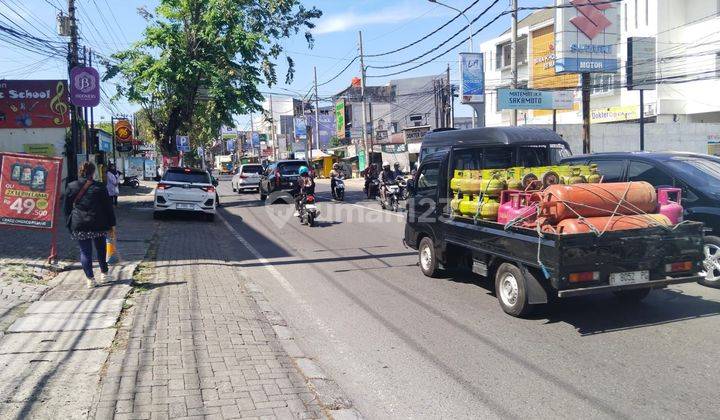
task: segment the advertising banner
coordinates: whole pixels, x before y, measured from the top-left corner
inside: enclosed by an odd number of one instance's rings
[[[626,66],[627,90],[654,90],[656,86],[657,73],[656,66],[656,41],[655,37],[627,37],[627,59]]]
[[[25,128],[64,128],[70,126],[70,109],[67,82],[63,80],[0,80],[0,129]]]
[[[109,135],[102,131],[97,131],[98,139],[98,149],[103,152],[108,153],[112,151],[112,136]]]
[[[335,115],[319,114],[318,117],[319,137],[320,149],[326,149],[329,145],[332,136],[336,134],[335,127],[336,129]],[[307,119],[309,124],[314,128],[315,126],[315,115],[309,115]],[[317,149],[316,145],[313,146]]]
[[[555,46],[556,54],[555,67],[556,73],[614,73],[618,71],[618,45],[620,41],[620,20],[619,7],[621,3],[612,3],[605,0],[556,0],[555,33]]]
[[[155,177],[157,168],[155,160],[151,159],[145,159],[144,162],[144,173],[146,178],[151,178]]]
[[[483,53],[460,53],[460,69],[461,89],[460,94],[461,102],[465,104],[472,103],[481,103],[485,101],[484,69],[483,62]]]
[[[531,32],[531,65],[529,87],[536,89],[554,89],[575,87],[579,85],[579,76],[576,74],[567,74],[557,75],[555,71],[555,62],[556,58],[555,47],[555,39],[554,26],[552,25]]]
[[[51,144],[23,144],[23,152],[29,154],[35,155],[39,155],[51,157],[52,156],[56,156],[56,152],[55,145]]]
[[[307,123],[305,117],[294,117],[294,133],[296,138],[300,139],[304,139],[307,135]]]
[[[98,105],[100,101],[100,77],[98,71],[91,67],[85,67],[82,66],[71,69],[70,76],[70,100],[72,104],[81,107],[94,107]]]
[[[553,91],[522,89],[510,89],[502,88],[497,90],[497,106],[498,110],[509,109],[572,109],[574,96],[573,91]]]
[[[229,139],[227,140],[226,141],[226,150],[231,153],[235,151],[235,140],[233,139]]]
[[[144,159],[141,157],[128,157],[125,161],[125,165],[124,176],[126,177],[135,176],[141,179],[143,178],[144,170]]]
[[[62,159],[33,155],[5,154],[0,153],[0,224],[6,225],[47,229],[52,229],[54,226],[59,195],[60,178],[62,167]]]
[[[345,138],[346,134],[345,108],[345,99],[339,99],[335,105],[335,118],[336,134],[338,138]]]

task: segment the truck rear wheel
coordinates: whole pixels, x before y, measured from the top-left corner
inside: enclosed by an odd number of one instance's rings
[[[531,311],[532,307],[528,302],[525,276],[519,268],[513,264],[509,263],[503,263],[498,267],[495,277],[495,281],[496,295],[503,311],[512,316],[519,317],[526,315]],[[529,272],[526,274],[532,276]]]
[[[438,277],[440,274],[439,261],[438,263],[437,255],[433,240],[428,237],[423,237],[420,242],[418,247],[419,255],[419,264],[423,274],[429,277]]]

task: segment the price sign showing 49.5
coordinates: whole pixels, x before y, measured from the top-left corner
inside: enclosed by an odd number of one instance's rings
[[[19,214],[24,214],[29,215],[35,210],[36,206],[35,200],[28,198],[24,199],[22,198],[18,198],[10,205],[10,209],[15,211]]]
[[[0,225],[7,225],[32,228],[49,229],[54,228],[55,214],[59,197],[60,180],[62,159],[25,154],[0,153]]]

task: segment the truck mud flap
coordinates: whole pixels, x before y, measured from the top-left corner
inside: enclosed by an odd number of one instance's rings
[[[532,274],[524,264],[518,264],[521,271],[525,279],[525,284],[528,297],[528,304],[544,304],[548,303],[548,294],[546,290],[542,285],[535,275]]]

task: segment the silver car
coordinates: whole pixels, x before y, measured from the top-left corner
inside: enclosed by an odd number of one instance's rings
[[[259,190],[260,174],[262,173],[263,169],[262,165],[258,164],[244,164],[239,166],[231,181],[232,188],[233,192],[241,192],[247,190]]]

